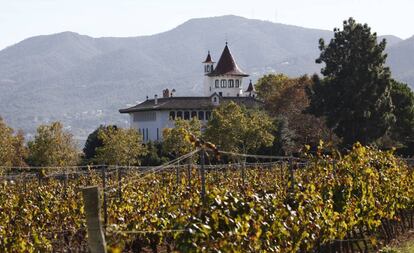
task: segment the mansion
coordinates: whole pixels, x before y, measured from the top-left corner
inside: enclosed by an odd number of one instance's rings
[[[224,102],[233,101],[248,108],[259,107],[262,103],[256,99],[255,89],[251,81],[247,84],[247,88],[244,89],[244,78],[249,76],[238,67],[226,43],[221,56],[216,66],[209,52],[203,64],[204,69],[203,96],[190,96],[176,97],[167,88],[163,92],[163,96],[159,98],[156,94],[153,99],[149,99],[135,106],[129,108],[118,110],[122,113],[126,113],[130,115],[130,127],[136,129],[142,134],[144,142],[153,141],[160,141],[162,138],[162,129],[174,127],[174,123],[175,119],[180,118],[188,120],[196,116],[202,123],[206,123],[210,118],[213,109]]]

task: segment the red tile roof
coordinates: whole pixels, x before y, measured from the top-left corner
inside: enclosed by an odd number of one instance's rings
[[[226,75],[241,76],[248,76],[248,74],[244,73],[237,65],[226,43],[226,45],[218,62],[217,65],[213,71],[209,74],[207,75],[212,76]]]

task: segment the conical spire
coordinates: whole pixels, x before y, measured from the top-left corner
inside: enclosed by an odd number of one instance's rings
[[[238,76],[248,76],[248,74],[244,73],[237,65],[228,47],[227,43],[227,41],[221,56],[214,71],[209,74],[209,76],[229,75]]]
[[[208,54],[204,62],[202,63],[214,63],[212,60],[210,53],[210,51],[208,51]]]
[[[255,88],[254,85],[253,86],[251,79],[248,87],[246,91],[244,92],[255,92]]]

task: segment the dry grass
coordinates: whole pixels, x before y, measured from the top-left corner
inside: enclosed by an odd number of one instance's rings
[[[391,243],[391,244],[380,251],[382,253],[414,253],[414,231],[411,231],[406,234],[400,237]]]

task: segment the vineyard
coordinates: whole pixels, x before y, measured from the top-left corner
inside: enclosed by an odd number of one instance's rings
[[[196,151],[172,161],[168,164],[153,168],[102,166],[55,168],[2,168],[0,190],[0,252],[88,252],[87,231],[81,188],[95,184],[100,186],[102,198],[102,213],[106,243],[109,252],[374,252],[392,239],[414,227],[414,175],[407,163],[395,157],[390,153],[356,145],[351,152],[343,156],[317,155],[304,154],[303,159],[277,159],[265,158],[249,163],[231,163],[224,165],[209,165],[214,154],[207,154],[205,167]],[[230,161],[237,161],[237,154],[223,154]]]

